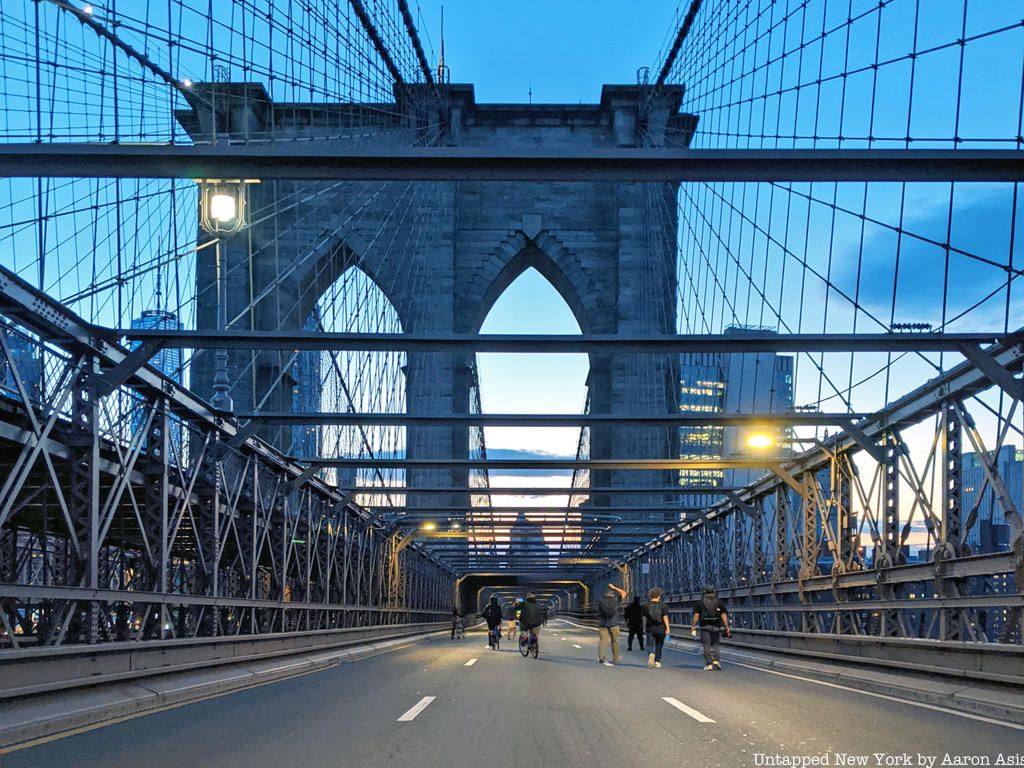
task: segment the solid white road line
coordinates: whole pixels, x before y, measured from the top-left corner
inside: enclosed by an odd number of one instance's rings
[[[578,644],[573,644],[573,648],[574,647],[581,650],[582,646]]]
[[[464,666],[469,667],[473,666],[478,660],[477,658],[472,658],[465,663]]]
[[[686,705],[672,697],[662,697],[665,702],[697,721],[703,723],[715,723],[715,721],[702,713]]]
[[[931,704],[869,691],[862,690],[824,681],[764,668],[740,662],[731,661],[730,665],[740,666],[756,671],[832,688],[854,692],[867,696],[939,712],[977,721],[1001,726],[1020,731],[1024,731],[1024,725],[943,707]]]
[[[413,720],[437,697],[431,696],[425,696],[415,705],[398,718],[397,722],[408,722]]]

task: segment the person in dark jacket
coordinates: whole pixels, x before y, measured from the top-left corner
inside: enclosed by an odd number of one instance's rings
[[[533,593],[528,593],[520,615],[519,622],[521,632],[529,632],[531,629],[536,634],[538,629],[541,627],[544,621],[544,610],[536,601],[536,595]]]
[[[462,624],[462,614],[457,605],[453,607],[451,619],[451,639],[455,639],[458,631],[459,631]]]
[[[709,585],[704,588],[702,598],[694,607],[691,631],[692,636],[697,636],[697,629],[699,623],[705,663],[704,670],[721,670],[721,665],[719,654],[719,643],[720,635],[724,633],[725,637],[731,637],[731,633],[726,606],[718,599],[716,589]]]
[[[661,668],[661,658],[664,644],[670,633],[668,612],[662,600],[663,590],[656,587],[649,590],[649,599],[643,610],[645,619],[649,646],[651,650],[648,659],[648,668]]]
[[[628,651],[632,651],[634,637],[638,638],[640,651],[645,650],[644,623],[644,612],[639,596],[634,596],[633,601],[624,609],[624,617],[626,621],[628,631],[627,646]]]
[[[488,644],[490,648],[494,649],[494,640],[495,636],[500,637],[503,614],[497,597],[492,595],[488,604],[482,613],[482,616],[486,621],[488,629]]]
[[[609,583],[608,590],[598,603],[599,625],[599,663],[611,667],[620,661],[619,638],[620,625],[619,606],[619,601],[627,595],[625,591]],[[607,661],[607,651],[610,642],[611,647],[612,661]]]

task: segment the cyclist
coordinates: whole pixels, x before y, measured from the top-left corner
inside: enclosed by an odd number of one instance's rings
[[[510,622],[509,631],[509,639],[514,638],[514,633],[518,632],[520,615],[524,604],[524,601],[522,597],[518,598],[513,608],[512,619]]]
[[[488,645],[492,650],[497,646],[500,639],[502,619],[502,611],[497,596],[492,595],[488,604],[484,609],[482,615],[486,622],[488,627]]]
[[[526,637],[531,644],[536,644],[538,631],[542,625],[544,620],[544,613],[543,609],[536,601],[536,595],[532,592],[527,594],[525,603],[522,608],[519,620],[521,638]]]

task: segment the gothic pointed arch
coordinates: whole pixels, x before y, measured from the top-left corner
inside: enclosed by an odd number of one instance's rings
[[[469,333],[477,333],[495,303],[512,283],[528,269],[533,268],[552,285],[569,307],[583,333],[603,332],[609,321],[604,310],[608,303],[600,287],[594,283],[581,260],[548,231],[542,231],[532,238],[520,230],[507,237],[488,258],[481,260],[475,270],[462,282],[458,305],[456,322],[457,330]]]

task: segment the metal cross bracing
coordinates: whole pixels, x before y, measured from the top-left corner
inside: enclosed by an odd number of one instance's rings
[[[664,586],[678,623],[702,585],[712,582],[728,600],[743,640],[823,651],[814,640],[885,638],[889,647],[929,638],[942,646],[1020,644],[1024,555],[1013,452],[1021,441],[1019,196],[1022,100],[1018,83],[978,56],[1017,60],[1020,24],[992,4],[933,29],[917,4],[894,0],[853,11],[820,1],[683,3],[653,86],[642,78],[628,139],[598,151],[459,146],[473,89],[436,77],[406,1],[260,5],[234,0],[210,15],[205,2],[174,0],[141,16],[120,4],[8,2],[0,19],[0,57],[5,75],[0,172],[7,174],[0,239],[3,244],[0,431],[10,477],[0,489],[0,611],[7,637],[22,643],[284,631],[443,617],[464,578],[544,588],[569,579],[569,602],[613,577],[636,590]],[[586,328],[576,337],[496,336],[439,327],[441,296],[427,293],[424,274],[452,242],[445,223],[456,186],[518,181],[635,186],[640,204],[619,209],[636,245],[634,302],[658,308],[629,331]],[[612,411],[589,400],[584,414],[487,414],[474,352],[588,352],[593,370],[636,367],[637,398],[670,407]],[[550,265],[584,241],[530,222],[531,208],[501,244],[473,243],[485,261],[522,248],[582,316],[606,296],[571,297],[571,280]],[[509,463],[487,454],[485,427],[581,425],[577,457]],[[236,235],[209,236],[196,228],[201,189],[181,179],[247,180],[248,227]],[[564,487],[492,487],[489,469],[566,470]],[[760,457],[728,441],[762,425],[781,440]],[[448,457],[414,455],[418,438],[456,434]],[[429,390],[451,369],[466,381],[466,403]],[[495,506],[495,499],[534,493],[552,501],[531,511]],[[792,366],[759,401],[765,371],[789,351]],[[593,120],[599,108],[564,106],[573,121]],[[672,436],[659,454],[648,446],[655,429]],[[786,440],[811,441],[815,448],[794,455]],[[741,393],[717,390],[729,370]],[[984,110],[972,102],[972,90],[992,96]],[[618,468],[671,467],[663,476]],[[608,452],[609,434],[624,436],[618,454]],[[415,396],[447,409],[414,410]],[[391,297],[424,296],[397,309]]]
[[[1024,617],[1024,541],[1021,511],[1006,487],[1019,479],[1004,476],[997,461],[1021,400],[1015,401],[994,446],[986,444],[969,409],[971,398],[995,382],[967,361],[857,425],[858,435],[840,434],[820,442],[785,467],[796,483],[768,477],[713,507],[707,515],[633,552],[627,560],[634,586],[641,591],[651,585],[667,587],[676,619],[682,624],[705,584],[714,584],[729,602],[735,625],[752,637],[804,633],[825,636],[840,635],[1020,643]],[[973,554],[967,538],[985,499],[993,497],[1010,530],[1010,547],[1002,553]],[[982,486],[970,510],[963,509],[962,458],[964,441],[981,458]],[[930,447],[923,456],[913,456],[902,435],[930,419],[934,424]],[[908,537],[917,525],[927,529],[933,557],[915,563],[909,560]],[[1014,370],[1024,362],[1024,348],[1017,344],[992,352],[1002,368]]]
[[[436,620],[447,615],[455,576],[452,570],[415,547],[396,550],[395,539],[370,524],[369,515],[347,496],[304,473],[275,449],[251,437],[236,443],[237,425],[220,417],[167,376],[149,367],[133,371],[130,390],[110,384],[106,376],[128,357],[128,350],[97,338],[91,325],[8,273],[0,280],[5,316],[23,330],[8,328],[0,338],[4,369],[13,386],[4,389],[0,435],[10,468],[0,492],[0,523],[4,532],[4,579],[0,587],[0,621],[14,646],[288,632]],[[28,358],[11,353],[12,345],[31,344],[48,376],[42,389],[22,367]]]

